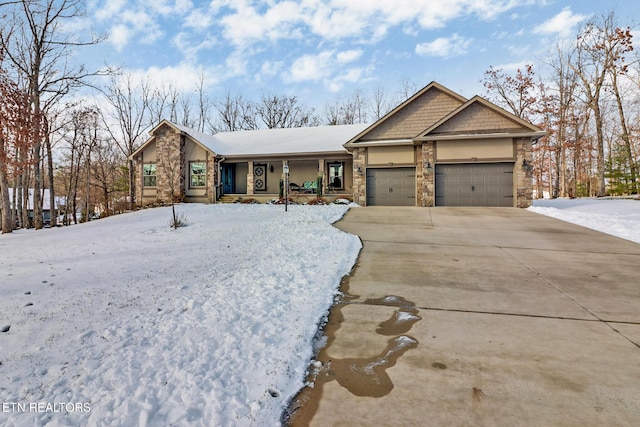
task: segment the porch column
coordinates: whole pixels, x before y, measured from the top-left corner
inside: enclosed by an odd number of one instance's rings
[[[247,195],[254,195],[254,165],[253,161],[248,161],[248,165],[247,184]]]
[[[328,187],[328,178],[325,174],[325,159],[322,158],[318,160],[318,176],[322,176],[322,194],[326,194]]]

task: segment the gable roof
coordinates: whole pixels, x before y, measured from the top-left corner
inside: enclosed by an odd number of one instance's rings
[[[330,152],[339,153],[346,153],[343,143],[367,127],[368,123],[347,125],[289,128],[266,129],[247,131],[223,132],[201,139],[202,143],[210,149],[225,156],[239,156],[260,155],[322,153]]]
[[[425,127],[432,123],[437,121],[456,107],[465,103],[467,99],[436,82],[431,82],[412,96],[400,104],[373,124],[349,140],[343,145],[347,148],[354,147],[358,145],[363,146],[357,142],[369,139],[370,141],[387,139],[380,142],[396,144],[412,143],[412,139],[420,133]],[[376,132],[388,124],[394,126],[392,122],[406,112],[410,110],[413,105],[417,105],[423,102],[429,102],[423,98],[428,94],[438,92],[445,96],[449,101],[445,103],[436,101],[432,103],[430,114],[431,119],[431,123],[424,123],[420,120],[413,120],[411,128],[415,128],[415,132],[405,135],[397,136],[390,138],[373,137]]]
[[[144,150],[151,144],[155,141],[156,137],[156,133],[161,127],[167,126],[179,132],[190,136],[193,141],[197,144],[203,147],[206,151],[211,151],[208,147],[204,146],[198,137],[198,136],[202,136],[207,135],[194,129],[191,129],[177,124],[165,119],[164,119],[153,128],[149,131],[150,137],[138,148],[128,157],[132,159],[135,158],[138,154]],[[213,152],[214,156],[217,153]]]
[[[537,138],[543,137],[547,133],[536,126],[501,108],[480,96],[475,96],[425,130],[413,140],[417,141],[455,139],[466,139],[482,137],[516,137],[514,136]]]
[[[240,156],[278,155],[326,153],[346,153],[343,143],[370,125],[363,124],[290,128],[267,129],[227,132],[220,132],[212,135],[181,125],[172,122],[164,119],[150,131],[151,137],[130,156],[134,157],[155,140],[155,133],[163,126],[168,126],[190,137],[190,139],[215,155],[222,155],[227,157]]]

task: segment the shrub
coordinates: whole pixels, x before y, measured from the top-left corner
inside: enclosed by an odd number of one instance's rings
[[[348,198],[344,197],[342,197],[340,198],[335,199],[333,203],[336,204],[347,205],[353,202]]]
[[[180,227],[185,227],[188,225],[188,221],[187,217],[183,214],[173,215],[169,223],[169,227],[176,229]]]
[[[239,202],[242,204],[257,204],[261,203],[257,200],[253,198],[246,198],[248,199],[243,199]]]
[[[326,205],[328,204],[326,200],[322,198],[316,198],[311,200],[306,204],[311,205]]]

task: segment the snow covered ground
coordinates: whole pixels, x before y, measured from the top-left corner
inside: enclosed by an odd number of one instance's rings
[[[176,208],[189,219],[187,228],[169,229],[170,208],[149,209],[76,226],[41,231],[23,230],[0,236],[0,347],[0,426],[44,425],[59,426],[94,425],[161,426],[176,425],[276,425],[288,400],[302,387],[318,324],[333,302],[341,277],[349,272],[361,247],[359,239],[330,226],[345,214],[347,206],[289,206],[289,213],[280,205],[209,205],[187,204]],[[640,242],[640,200],[557,199],[536,201],[530,210]]]
[[[188,220],[187,228],[169,229],[170,208],[149,209],[75,226],[42,231],[23,230],[0,236],[0,331],[0,361],[0,426],[44,425],[59,426],[96,425],[149,426],[276,425],[288,400],[302,387],[318,324],[333,302],[341,277],[349,272],[361,247],[359,239],[330,226],[347,212],[348,206],[290,206],[287,213],[281,205],[207,205],[189,204],[176,207]]]
[[[533,206],[527,209],[533,212],[549,216],[636,242],[640,243],[640,200],[624,199],[608,199],[581,198],[577,199],[546,199],[534,200]]]

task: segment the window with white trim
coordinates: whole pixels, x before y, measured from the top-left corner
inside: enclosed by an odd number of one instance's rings
[[[156,164],[154,163],[143,164],[143,187],[156,187]]]
[[[329,188],[336,189],[344,189],[344,162],[336,162],[328,164],[328,171],[329,175],[328,177],[329,181],[328,184]]]
[[[190,188],[206,187],[206,162],[190,162]]]

